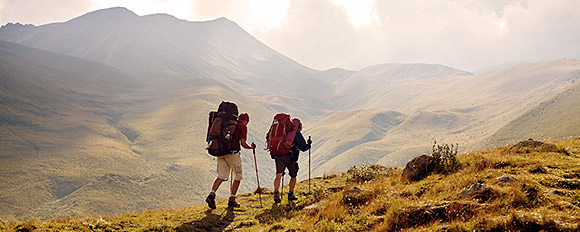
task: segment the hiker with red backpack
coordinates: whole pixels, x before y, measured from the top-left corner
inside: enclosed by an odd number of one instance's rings
[[[275,161],[276,169],[276,176],[274,180],[274,200],[276,204],[281,202],[279,190],[281,178],[286,168],[291,178],[289,185],[288,200],[291,201],[297,200],[297,198],[294,194],[294,189],[296,182],[296,178],[299,167],[297,163],[300,151],[306,151],[310,149],[312,141],[310,139],[306,141],[301,133],[302,125],[299,119],[295,118],[290,121],[290,115],[281,113],[275,116],[271,127],[266,136],[267,143],[267,147],[272,157]]]
[[[238,111],[237,107],[234,103],[226,102],[222,102],[219,107],[217,112],[210,112],[210,126],[208,129],[208,152],[212,155],[216,156],[217,160],[217,177],[213,183],[210,194],[206,197],[206,202],[211,209],[216,209],[216,205],[215,200],[216,196],[216,192],[223,181],[227,181],[231,172],[233,181],[231,186],[228,207],[239,207],[240,205],[236,200],[236,194],[242,178],[242,163],[240,155],[241,147],[248,149],[254,149],[255,145],[249,146],[246,141],[247,137],[247,125],[249,122],[249,115],[244,113],[237,116]]]

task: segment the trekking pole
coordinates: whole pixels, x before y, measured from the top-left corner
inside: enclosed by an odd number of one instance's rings
[[[259,179],[257,164],[255,150],[256,145],[252,142],[252,146],[254,158],[256,171],[257,183],[258,187],[258,191],[260,202],[260,208],[264,207],[262,205],[261,191],[262,191],[260,186]]]
[[[309,170],[309,177],[308,182],[309,186],[308,191],[310,195],[311,191],[310,193],[310,188],[311,184],[310,186],[311,174],[311,148],[309,148],[309,160],[308,158],[309,162],[308,164]],[[311,141],[311,136],[309,136],[308,139],[308,141]]]
[[[229,177],[230,181],[230,191],[233,187],[233,169],[231,169],[230,174],[230,179]]]
[[[282,175],[281,191],[281,195],[285,194],[284,193],[283,189],[284,185],[284,178],[285,172],[283,172]]]

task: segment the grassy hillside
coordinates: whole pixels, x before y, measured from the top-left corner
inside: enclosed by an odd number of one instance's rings
[[[0,197],[1,201],[0,210],[3,216],[12,216],[18,218],[25,215],[30,216],[32,211],[44,203],[51,202],[66,196],[82,186],[90,183],[92,179],[110,172],[126,175],[144,173],[149,166],[130,150],[128,146],[130,142],[124,134],[119,131],[114,123],[119,109],[134,102],[124,94],[136,91],[142,87],[138,82],[116,70],[104,65],[0,41],[0,132],[0,157],[2,161],[0,172]],[[135,170],[127,170],[125,166],[135,166]]]
[[[303,133],[306,137],[311,135],[314,140],[311,163],[313,176],[323,176],[321,175],[345,171],[351,166],[366,163],[373,163],[380,159],[384,154],[370,153],[359,153],[356,155],[345,154],[359,146],[364,147],[371,142],[383,139],[390,130],[397,127],[408,116],[399,112],[380,110],[361,110],[357,111],[348,111],[336,113],[316,121],[311,124],[304,124],[304,129]],[[308,167],[308,156],[307,152],[302,152],[299,161],[301,167]],[[303,178],[308,177],[303,173],[298,177]],[[382,152],[391,151],[387,149]]]
[[[378,110],[362,110],[336,113],[314,122],[312,126],[306,127],[304,131],[305,135],[312,135],[316,143],[312,151],[313,157],[311,162],[313,169],[314,176],[343,172],[354,165],[378,163],[389,166],[403,166],[407,161],[416,156],[430,150],[432,141],[441,138],[451,139],[457,137],[457,143],[466,144],[474,139],[468,138],[461,138],[461,132],[472,119],[470,115],[465,113],[445,111],[431,112],[423,111],[408,115],[399,112]],[[300,161],[301,167],[307,167],[308,161],[306,154],[302,154]],[[301,178],[307,177],[302,173]]]
[[[580,76],[580,71],[570,74],[570,81],[574,83],[563,92],[548,101],[544,102],[510,122],[480,144],[481,147],[487,147],[504,144],[530,137],[545,139],[565,139],[577,136],[580,129],[580,120],[577,119],[580,114],[580,82],[576,81]]]
[[[9,230],[23,229],[62,230],[90,230],[105,231],[109,230],[218,231],[226,230],[241,231],[286,231],[291,229],[314,231],[415,231],[419,230],[472,231],[501,231],[505,230],[520,231],[577,231],[580,227],[578,219],[580,199],[578,192],[580,188],[580,139],[566,141],[554,142],[556,149],[546,145],[539,147],[507,146],[472,154],[462,154],[457,157],[461,166],[457,171],[447,174],[432,174],[423,180],[412,182],[402,179],[400,168],[385,168],[381,166],[363,166],[352,168],[346,173],[328,176],[312,181],[310,194],[307,181],[299,182],[297,190],[300,200],[295,204],[290,204],[284,199],[280,205],[273,205],[272,193],[267,191],[262,195],[263,207],[260,207],[259,195],[252,193],[240,195],[241,208],[232,210],[225,208],[226,201],[219,201],[217,210],[209,210],[205,204],[182,209],[160,210],[126,214],[122,216],[69,219],[57,219],[49,221],[0,222],[0,229]]]

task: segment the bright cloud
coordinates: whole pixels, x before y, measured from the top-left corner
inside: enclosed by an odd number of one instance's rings
[[[272,29],[280,26],[282,22],[285,18],[287,14],[288,9],[290,6],[290,0],[271,1],[273,0],[253,0],[249,2],[251,15],[244,23],[250,30],[257,29],[263,31],[268,31]]]
[[[379,19],[377,15],[374,11],[374,6],[375,0],[333,0],[332,3],[340,7],[344,8],[348,17],[350,23],[352,23],[357,29],[364,25],[372,23],[378,23]]]

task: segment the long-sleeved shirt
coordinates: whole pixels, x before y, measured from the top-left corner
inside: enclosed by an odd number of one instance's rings
[[[293,161],[297,161],[299,156],[300,151],[306,151],[310,149],[311,147],[311,145],[306,142],[303,136],[300,131],[297,131],[292,145],[290,149],[290,155]]]

